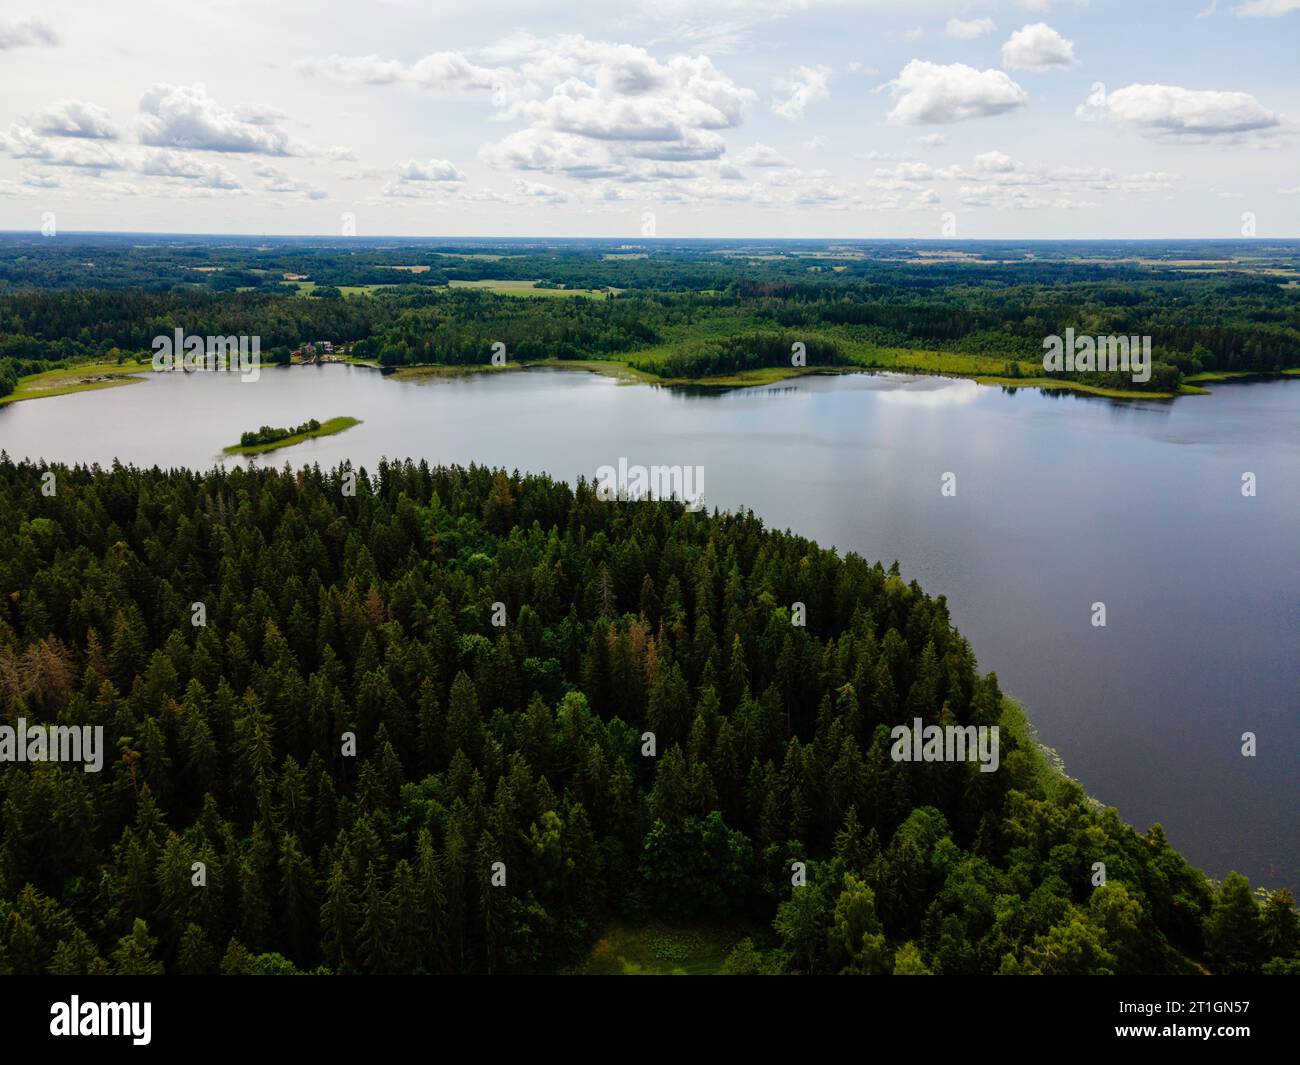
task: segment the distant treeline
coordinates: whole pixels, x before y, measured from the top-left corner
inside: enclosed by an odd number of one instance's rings
[[[182,327],[193,334],[260,336],[264,358],[285,362],[289,349],[317,339],[352,344],[354,354],[392,367],[423,363],[486,364],[500,343],[511,360],[629,357],[648,372],[687,377],[782,361],[777,350],[758,352],[747,339],[758,335],[815,336],[827,360],[861,345],[987,356],[1004,361],[1011,376],[1034,375],[1042,366],[1044,338],[1073,328],[1078,335],[1151,336],[1155,363],[1150,383],[1135,386],[1127,375],[1071,374],[1078,380],[1163,391],[1175,388],[1183,377],[1203,371],[1274,371],[1300,366],[1300,290],[1262,277],[1111,268],[1041,263],[1037,268],[979,265],[914,266],[861,262],[841,273],[804,271],[798,278],[783,277],[787,263],[763,279],[764,267],[740,261],[709,264],[717,287],[707,291],[673,291],[662,275],[672,261],[632,259],[599,263],[600,281],[626,290],[607,299],[511,297],[486,291],[405,285],[358,297],[315,299],[277,291],[217,292],[194,286],[168,290],[0,290],[0,388],[35,367],[79,358],[147,354],[154,336]],[[468,260],[476,271],[502,277],[502,261]],[[668,346],[668,355],[636,360],[638,351]],[[634,279],[665,285],[653,290],[633,283]],[[677,264],[686,272],[701,268],[696,261]],[[559,270],[566,284],[578,280]]]
[[[713,340],[657,360],[632,360],[631,365],[640,370],[665,378],[698,378],[729,375],[766,367],[788,367],[795,365],[796,349],[801,346],[803,362],[797,364],[811,367],[841,365],[845,362],[834,343],[803,334],[785,333],[750,333]]]

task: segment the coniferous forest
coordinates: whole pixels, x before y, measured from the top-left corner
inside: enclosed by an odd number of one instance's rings
[[[382,462],[377,469],[183,471],[19,465],[0,460],[0,693],[5,721],[103,726],[107,750],[102,773],[50,762],[6,766],[0,777],[0,974],[572,972],[609,923],[719,921],[742,930],[722,969],[732,973],[1282,973],[1300,970],[1300,937],[1288,892],[1255,898],[1243,876],[1212,884],[1170,847],[1158,825],[1138,834],[1051,764],[994,675],[983,675],[944,604],[891,570],[765,527],[751,514],[692,513],[673,502],[603,502],[591,487],[490,470]],[[975,762],[907,763],[890,758],[890,727],[912,721],[1001,728],[1001,769],[983,774]],[[796,862],[806,870],[806,887],[791,890]]]

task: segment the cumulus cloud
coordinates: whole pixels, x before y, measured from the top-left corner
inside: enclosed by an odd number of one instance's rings
[[[524,179],[516,179],[515,192],[526,200],[539,201],[551,204],[562,204],[567,202],[567,198],[562,191],[550,185]]]
[[[16,158],[35,160],[48,165],[77,168],[96,171],[122,169],[125,164],[123,158],[107,145],[91,140],[43,138],[29,126],[14,123],[5,136],[0,137],[0,146]]]
[[[411,159],[396,166],[392,172],[395,176],[383,186],[381,194],[385,198],[445,200],[462,190],[465,176],[451,161],[443,159],[434,159],[419,161]]]
[[[756,143],[738,155],[736,161],[740,166],[763,167],[787,167],[791,165],[777,150],[765,144]]]
[[[21,17],[14,19],[0,19],[0,51],[31,45],[53,46],[59,43],[58,37],[50,27],[41,21],[27,17]]]
[[[717,159],[725,153],[725,142],[719,134],[708,130],[686,130],[682,137],[668,141],[650,141],[625,147],[628,155],[635,158],[665,161],[685,162]]]
[[[396,172],[399,180],[423,182],[455,182],[465,180],[463,173],[450,161],[439,159],[434,159],[426,162],[408,161],[398,166]]]
[[[820,65],[816,67],[801,66],[788,77],[777,79],[774,87],[785,98],[773,101],[772,111],[779,116],[791,120],[800,118],[810,103],[829,99],[830,69]]]
[[[1039,72],[1069,68],[1077,64],[1073,43],[1045,23],[1029,24],[1014,32],[1002,48],[1002,63],[1004,68],[1012,70],[1026,70]]]
[[[956,184],[955,200],[965,208],[983,207],[1004,210],[1082,209],[1103,206],[1094,194],[1115,195],[1167,193],[1173,189],[1180,176],[1162,171],[1120,175],[1108,167],[1056,167],[1019,160],[995,149],[976,154],[970,166],[955,165],[937,168],[921,162],[904,160],[889,168],[877,168],[860,183],[863,188],[876,191],[877,197],[865,210],[918,209],[941,199],[933,185]]]
[[[282,156],[301,154],[291,137],[265,114],[253,114],[251,120],[221,106],[208,96],[203,85],[179,86],[159,82],[146,92],[140,102],[139,136],[142,143],[158,147]]]
[[[956,169],[936,169],[924,163],[914,162],[901,162],[890,168],[876,168],[868,184],[875,188],[898,189],[909,185],[951,179],[959,175]]]
[[[234,109],[234,114],[239,121],[258,126],[270,126],[289,118],[288,114],[278,108],[269,105],[253,103],[240,105]]]
[[[294,178],[286,172],[276,167],[264,164],[254,167],[254,173],[263,179],[262,188],[271,193],[298,195],[311,200],[326,198],[325,191],[304,181]]]
[[[501,168],[547,172],[583,179],[614,178],[625,175],[629,170],[625,164],[614,159],[609,146],[574,135],[555,134],[548,130],[524,129],[511,134],[500,141],[486,146],[480,154],[490,165]]]
[[[1100,202],[1076,199],[1070,196],[1057,196],[1052,198],[1020,188],[997,185],[962,186],[959,192],[961,205],[965,207],[976,207],[1000,210],[1038,210],[1050,208],[1060,210],[1093,209],[1103,207]]]
[[[641,47],[571,35],[542,38],[520,33],[473,52],[439,52],[411,64],[371,56],[308,61],[301,69],[371,84],[407,84],[437,91],[485,94],[493,109],[492,120],[522,126],[482,149],[480,155],[490,166],[596,180],[649,181],[699,176],[721,159],[727,149],[721,133],[740,125],[743,110],[757,98],[720,71],[706,55],[682,55],[660,60]],[[787,98],[774,105],[794,118],[812,101],[825,98],[829,72],[819,68],[800,68],[785,82]]]
[[[70,100],[65,100],[50,105],[37,114],[33,120],[33,126],[38,132],[50,135],[94,139],[118,139],[119,132],[107,110],[92,103]]]
[[[1282,116],[1267,109],[1250,94],[1242,92],[1186,89],[1182,87],[1153,84],[1134,84],[1111,93],[1091,97],[1075,110],[1075,117],[1082,120],[1112,122],[1153,136],[1192,139],[1232,138],[1271,132],[1282,126]]]
[[[499,87],[503,80],[512,77],[512,72],[478,65],[459,52],[442,51],[429,54],[411,65],[370,55],[356,57],[332,56],[326,58],[301,60],[294,67],[304,74],[329,77],[346,82],[378,85],[404,83],[431,90],[458,91],[492,90]]]
[[[139,168],[141,174],[159,177],[181,179],[204,188],[232,190],[241,188],[240,183],[230,171],[219,163],[202,159],[191,154],[169,150],[154,150],[146,152]]]
[[[973,20],[963,20],[955,18],[950,18],[947,23],[945,29],[947,36],[960,39],[974,39],[992,32],[996,28],[992,19],[987,17]]]
[[[892,123],[910,125],[943,124],[1005,113],[1026,105],[1029,95],[1004,72],[992,69],[980,70],[958,63],[944,65],[913,59],[887,87],[897,101],[888,117]]]

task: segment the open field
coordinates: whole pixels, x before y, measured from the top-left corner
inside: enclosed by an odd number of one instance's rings
[[[368,284],[366,285],[343,285],[337,286],[341,294],[346,297],[370,294],[374,292],[392,286],[377,284]],[[318,286],[318,282],[310,281],[293,281],[298,290],[298,296],[310,296]],[[399,280],[395,280],[392,285],[401,284]]]
[[[1266,377],[1275,376],[1270,373],[1263,373],[1256,371],[1218,371],[1214,372],[1205,372],[1189,376],[1183,379],[1185,384],[1197,384]],[[1291,368],[1280,371],[1280,375],[1291,376],[1300,375],[1300,369]]]
[[[470,281],[453,279],[448,282],[449,287],[481,289],[504,295],[527,296],[571,297],[603,298],[606,294],[606,290],[585,288],[539,288],[537,281],[527,280],[478,280]],[[622,291],[618,289],[609,289],[613,292]]]

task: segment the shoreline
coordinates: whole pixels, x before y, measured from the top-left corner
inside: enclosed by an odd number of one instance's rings
[[[346,365],[374,369],[399,380],[414,381],[432,377],[459,377],[542,368],[590,372],[613,378],[624,384],[640,384],[681,389],[724,390],[765,386],[805,376],[832,376],[857,373],[889,373],[968,380],[984,386],[1073,392],[1079,395],[1110,399],[1170,401],[1185,396],[1213,395],[1214,390],[1206,385],[1256,380],[1261,381],[1300,376],[1300,367],[1275,371],[1211,371],[1185,377],[1178,392],[1108,388],[1075,381],[1038,376],[1015,377],[950,367],[934,368],[905,364],[852,364],[794,367],[766,367],[730,374],[696,378],[660,377],[618,359],[563,359],[551,358],[506,363],[502,366],[427,363],[388,368],[372,360],[345,358],[292,366]],[[150,366],[88,363],[21,377],[13,393],[0,398],[1,405],[141,383],[153,372]],[[226,454],[259,453],[225,450]]]
[[[59,396],[141,383],[146,379],[141,374],[152,372],[151,367],[134,364],[128,369],[125,364],[91,362],[20,377],[13,392],[0,398],[0,406],[25,401]]]
[[[1219,375],[1197,375],[1192,384],[1186,378],[1178,393],[1115,389],[1079,382],[1041,377],[1009,377],[976,372],[965,373],[953,369],[931,370],[916,367],[854,364],[830,366],[789,367],[768,367],[727,375],[699,378],[662,378],[617,360],[566,360],[547,358],[496,366],[440,364],[415,364],[390,369],[381,367],[382,372],[399,380],[417,380],[433,377],[461,377],[541,368],[591,372],[614,378],[625,384],[645,384],[671,388],[736,389],[769,385],[805,376],[835,376],[859,373],[893,373],[919,377],[933,377],[971,380],[980,385],[1015,389],[1033,388],[1051,391],[1068,391],[1099,398],[1134,400],[1173,400],[1183,396],[1212,395],[1214,390],[1198,386],[1200,382],[1219,383],[1254,379],[1263,380],[1300,375],[1300,369],[1290,369],[1279,372],[1238,372]],[[372,367],[373,363],[358,362],[342,363]]]

